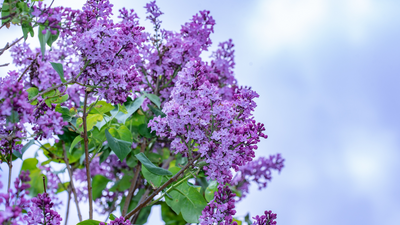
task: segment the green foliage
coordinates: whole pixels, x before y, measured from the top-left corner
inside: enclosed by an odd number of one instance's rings
[[[177,215],[165,202],[162,202],[161,205],[161,214],[162,218],[166,225],[185,225],[186,223],[187,222],[183,219],[182,214]]]
[[[91,111],[88,113],[93,114],[97,114],[104,115],[104,114],[109,112],[115,108],[114,106],[104,101],[98,101],[93,107]],[[92,106],[91,104],[90,107]]]
[[[148,171],[156,175],[164,176],[167,175],[171,175],[173,174],[169,171],[165,169],[158,167],[151,162],[146,156],[145,154],[141,153],[135,155],[136,157]]]
[[[161,104],[160,99],[157,95],[151,94],[144,92],[144,96],[145,96],[159,108],[160,108]]]
[[[64,77],[63,65],[61,63],[57,63],[51,62],[51,64],[54,69],[58,74],[59,75],[62,82],[65,83],[67,82]]]
[[[18,158],[22,159],[22,157],[25,152],[28,148],[34,144],[34,140],[30,140],[27,144],[26,143],[22,149],[21,148],[21,153],[18,151],[14,151],[13,154]]]
[[[38,95],[39,92],[37,88],[36,87],[32,87],[26,90],[28,94],[28,99],[30,100]]]
[[[125,124],[126,120],[135,112],[139,109],[145,99],[145,96],[140,96],[133,101],[128,98],[128,102],[127,100],[124,104],[127,113],[120,112],[120,111],[115,109],[111,111],[111,114],[118,120],[122,122],[122,124]]]
[[[108,145],[111,149],[118,157],[121,161],[123,161],[129,153],[131,151],[131,147],[132,143],[118,139],[114,137],[110,134],[109,130],[106,129],[105,131],[105,135],[108,142]]]
[[[173,189],[173,190],[168,193],[173,198],[167,197],[165,199],[166,202],[176,214],[182,213],[182,215],[186,222],[191,223],[199,223],[199,218],[202,213],[202,210],[206,207],[207,203],[202,195],[195,188],[188,186],[187,182],[183,182],[183,183]]]
[[[99,114],[88,114],[87,118],[86,116],[87,129],[88,131],[92,130],[95,125],[99,122],[103,120],[103,116]],[[82,118],[78,118],[76,124],[78,128],[82,133],[83,131],[83,120]]]
[[[102,222],[101,221],[93,220],[88,219],[90,220],[85,220],[81,222],[80,222],[76,225],[98,225]],[[108,224],[106,223],[105,223],[106,225]]]
[[[121,192],[126,190],[129,189],[130,185],[131,185],[131,181],[133,178],[133,176],[129,175],[124,175],[119,181],[115,182],[115,184],[110,189],[110,191],[114,192],[117,191],[121,191]]]
[[[165,183],[168,179],[163,176],[157,175],[149,171],[146,167],[142,165],[142,173],[145,179],[155,188],[157,188],[161,186],[161,184]]]
[[[47,178],[46,176],[42,174],[41,169],[37,168],[38,160],[35,158],[29,158],[24,160],[21,169],[21,171],[29,171],[30,175],[29,176],[31,180],[28,182],[30,185],[29,191],[29,195],[33,197],[36,197],[38,193],[42,193],[44,192],[43,181],[43,177]],[[46,180],[46,186],[47,184],[47,179]]]
[[[218,183],[214,180],[215,181],[211,181],[205,191],[205,199],[209,202],[214,198],[214,194],[217,190],[218,192]]]
[[[106,187],[108,183],[110,180],[102,175],[95,175],[92,180],[92,189],[93,199],[95,200],[100,197],[101,197],[102,193],[102,192]]]
[[[72,143],[70,147],[69,152],[73,152],[72,151],[76,144],[77,144],[84,139],[79,135],[77,136],[76,136]]]

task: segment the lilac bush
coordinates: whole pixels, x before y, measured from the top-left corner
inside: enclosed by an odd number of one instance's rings
[[[118,20],[112,20],[113,6],[108,0],[88,0],[80,10],[46,5],[39,1],[5,0],[2,7],[2,28],[13,24],[21,26],[24,36],[1,50],[0,54],[9,49],[17,70],[9,72],[0,82],[0,161],[12,169],[14,160],[23,159],[22,170],[14,185],[14,191],[10,188],[0,195],[0,223],[5,224],[67,224],[71,200],[75,203],[80,224],[125,225],[146,223],[153,205],[162,204],[162,218],[166,223],[232,224],[238,224],[244,220],[250,224],[276,224],[276,214],[266,210],[264,215],[253,217],[255,223],[236,215],[235,204],[247,195],[253,181],[262,189],[272,180],[272,170],[280,172],[284,166],[284,160],[280,154],[254,159],[260,140],[268,138],[264,124],[257,122],[253,114],[257,106],[254,100],[260,96],[249,87],[240,86],[234,75],[234,45],[232,39],[221,43],[208,60],[201,56],[213,45],[211,37],[216,23],[208,10],[198,12],[176,32],[163,29],[161,17],[163,13],[154,0],[146,4],[147,18],[152,24],[154,30],[148,31],[143,28],[135,11],[123,8],[118,11]],[[35,143],[47,160],[39,162],[37,158],[24,158],[24,152]],[[38,36],[40,48],[32,48],[24,41],[31,36]],[[104,223],[93,217],[93,211],[109,216]],[[67,204],[61,203],[58,193],[68,192]],[[79,202],[88,202],[89,212],[81,212]],[[61,204],[67,208],[65,218],[58,213]],[[59,171],[54,170],[54,164],[62,164],[64,169]]]

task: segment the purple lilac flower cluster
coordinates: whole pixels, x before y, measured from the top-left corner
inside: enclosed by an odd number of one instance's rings
[[[26,183],[30,181],[29,175],[29,171],[21,171],[21,174],[16,179],[14,183],[15,192],[10,189],[7,194],[5,193],[0,193],[0,205],[4,205],[4,211],[0,211],[0,224],[4,224],[17,225],[24,223],[24,220],[22,215],[22,211],[28,209],[30,200],[26,199],[26,195],[30,193],[27,189],[31,186]]]
[[[216,179],[221,186],[230,182],[232,177],[231,168],[238,170],[240,166],[251,161],[254,156],[254,152],[260,139],[268,137],[263,132],[265,129],[262,124],[255,122],[252,118],[252,112],[256,105],[253,99],[258,96],[254,91],[244,88],[236,88],[232,100],[223,100],[219,93],[219,89],[217,85],[210,83],[208,77],[210,68],[201,62],[191,61],[178,75],[178,80],[171,94],[171,100],[164,105],[163,112],[168,116],[164,118],[158,117],[149,122],[149,127],[160,136],[172,139],[171,148],[177,153],[188,155],[193,148],[195,144],[198,144],[198,151],[205,160],[208,165],[203,168],[210,179]]]
[[[62,220],[61,216],[56,212],[57,211],[52,210],[53,204],[50,197],[49,198],[47,193],[42,193],[44,194],[37,194],[39,195],[31,200],[32,203],[30,207],[30,211],[24,217],[24,219],[28,224],[33,225],[49,224],[50,225],[60,225]]]
[[[238,191],[239,189],[242,193],[241,199],[246,196],[249,191],[250,181],[253,181],[257,183],[259,189],[266,188],[268,182],[270,182],[272,178],[272,170],[277,170],[279,173],[284,166],[284,160],[279,153],[276,155],[271,155],[269,158],[261,157],[244,165],[240,167],[238,172],[232,180],[231,185],[235,186]]]
[[[265,211],[264,214],[265,215],[253,217],[256,221],[254,221],[253,225],[275,225],[278,223],[274,220],[277,218],[277,214],[272,213],[272,211]]]
[[[125,220],[124,217],[120,216],[122,217],[117,218],[114,220],[109,222],[108,225],[131,225],[130,221],[129,220]],[[104,222],[100,222],[100,224],[98,225],[105,225],[105,223]]]
[[[237,195],[234,193],[232,193],[231,189],[227,186],[223,187],[219,186],[218,191],[214,193],[214,198],[205,208],[202,213],[200,217],[200,225],[217,224],[221,225],[234,224],[238,224],[235,222],[232,223],[233,219],[233,215],[236,213],[235,206],[235,202],[234,197]]]

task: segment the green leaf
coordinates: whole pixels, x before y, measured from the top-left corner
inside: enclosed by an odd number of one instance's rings
[[[11,123],[15,123],[19,122],[19,116],[18,112],[17,112],[13,110],[11,111],[11,115],[6,117],[6,121]]]
[[[92,130],[92,129],[97,123],[98,122],[103,120],[103,116],[99,114],[88,114],[87,118],[86,116],[87,125],[87,129],[88,131]],[[83,120],[82,118],[78,118],[76,124],[81,132],[83,132]]]
[[[102,196],[102,192],[106,187],[108,183],[110,180],[102,175],[95,175],[92,180],[92,189],[93,199],[95,200],[98,198]]]
[[[201,194],[194,188],[189,186],[186,181],[182,183],[182,184],[178,186],[169,193],[172,199],[166,197],[165,199],[167,204],[174,210],[176,214],[182,213],[183,218],[189,223],[198,223],[200,215],[202,214],[202,210],[207,206],[207,203]]]
[[[102,222],[101,221],[93,220],[88,219],[90,220],[86,220],[78,223],[77,225],[98,225]],[[104,224],[107,225],[107,223]]]
[[[185,225],[186,223],[187,222],[183,219],[182,214],[177,214],[164,202],[162,202],[161,205],[161,214],[162,218],[166,225]]]
[[[26,143],[22,149],[21,148],[21,153],[18,151],[14,151],[13,155],[14,154],[17,157],[21,159],[22,159],[22,157],[24,153],[28,148],[34,144],[34,140],[30,140],[27,144]]]
[[[244,219],[245,221],[248,225],[252,225],[253,223],[250,218],[250,216],[248,212]]]
[[[171,175],[173,174],[169,171],[165,169],[158,167],[151,162],[146,156],[145,154],[141,153],[135,155],[136,157],[148,170],[149,171],[154,174],[163,176],[167,175]]]
[[[49,29],[48,28],[45,35],[43,35],[42,31],[46,29],[47,28],[43,25],[39,25],[38,32],[38,36],[41,49],[42,57],[44,57],[45,52],[46,48],[46,44],[49,38],[51,33]]]
[[[39,169],[37,167],[38,160],[35,158],[28,158],[24,160],[21,168],[21,171],[31,171]]]
[[[153,112],[155,116],[161,116],[161,118],[167,117],[166,116],[166,114],[165,114],[159,109],[150,104],[148,104],[149,109]]]
[[[24,38],[25,42],[28,36],[28,34],[29,32],[32,38],[34,35],[33,27],[32,26],[30,22],[26,21],[24,22],[22,22],[21,26],[23,33]]]
[[[150,172],[147,168],[142,165],[142,173],[145,179],[152,184],[153,187],[157,188],[161,186],[161,184],[162,184],[168,180],[165,177],[165,176],[156,175],[156,174]]]
[[[143,95],[138,98],[137,98],[133,101],[128,101],[124,103],[126,109],[128,113],[126,114],[117,110],[114,109],[111,113],[115,118],[125,124],[126,120],[136,111],[139,109],[145,99],[145,95],[144,97]]]
[[[143,136],[143,137],[150,138],[148,139],[152,138],[151,132],[150,134],[151,129],[147,127],[147,124],[141,124],[140,126],[139,124],[138,130],[139,134]]]
[[[55,30],[58,32],[55,34],[51,34],[51,31],[49,37],[46,43],[47,43],[47,44],[50,48],[54,42],[58,39],[59,33],[60,33],[58,29],[52,29],[50,30]]]
[[[159,108],[160,108],[161,103],[159,97],[157,95],[146,93],[144,93],[145,96]]]
[[[108,144],[111,149],[118,157],[121,161],[123,161],[129,153],[131,151],[131,147],[132,143],[117,139],[111,135],[108,129],[105,130],[105,135],[108,142]]]
[[[104,101],[98,101],[96,104],[89,113],[92,114],[100,114],[102,115],[114,109],[115,107],[112,105]]]
[[[217,190],[218,192],[218,183],[214,180],[212,181],[211,181],[205,191],[205,199],[209,202],[214,199],[214,194]]]
[[[28,94],[28,99],[30,100],[36,96],[37,96],[39,92],[37,88],[36,87],[32,87],[26,90]]]
[[[71,153],[76,144],[83,140],[83,138],[79,135],[77,136],[76,136],[71,145],[69,151]]]
[[[115,183],[115,185],[109,190],[113,192],[117,190],[121,192],[122,192],[130,188],[131,182],[131,181],[133,178],[133,176],[127,175],[126,175],[122,177],[122,179]]]
[[[54,69],[58,74],[59,75],[62,82],[65,83],[67,82],[64,77],[63,65],[61,63],[57,63],[51,62],[51,64]]]
[[[109,219],[113,221],[114,220],[117,218],[114,214],[111,213],[109,217]]]
[[[123,125],[118,128],[118,133],[120,137],[120,139],[128,142],[132,142],[133,140],[132,134],[130,130],[124,125]]]
[[[68,187],[70,183],[71,182],[65,182],[63,183],[58,183],[58,187],[56,193],[56,194],[61,193],[61,192],[66,191],[65,187],[69,188]]]
[[[137,158],[132,154],[129,154],[127,158],[126,159],[126,164],[130,167],[132,168],[136,166],[138,162]]]
[[[37,168],[38,160],[35,158],[28,158],[24,160],[22,164],[21,171],[27,171],[31,172],[29,176],[31,180],[27,183],[30,185],[29,191],[29,195],[32,196],[36,197],[38,193],[43,193],[44,189],[43,184],[43,177],[45,177],[46,176],[41,173],[41,170]],[[46,186],[47,184],[47,178],[46,180]]]
[[[235,222],[239,225],[242,225],[242,221],[235,218],[233,218],[233,222]]]
[[[66,121],[70,122],[72,118],[72,116],[69,109],[67,107],[59,105],[57,105],[55,109],[55,111],[61,113],[64,121]]]
[[[58,104],[62,103],[68,100],[69,96],[70,95],[66,94],[65,95],[57,97],[51,98],[51,103]]]

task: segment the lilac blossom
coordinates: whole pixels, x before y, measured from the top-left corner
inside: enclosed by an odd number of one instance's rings
[[[249,191],[250,182],[253,181],[258,185],[259,190],[266,187],[268,182],[270,182],[272,178],[272,170],[277,170],[279,173],[284,166],[284,160],[279,153],[276,155],[271,155],[269,158],[261,157],[246,164],[240,167],[234,178],[232,179],[231,184],[236,187],[236,189],[242,192],[242,196],[239,198],[241,199],[246,196]]]
[[[264,214],[265,215],[253,217],[256,221],[254,221],[253,225],[275,225],[278,223],[274,220],[277,218],[277,214],[272,213],[272,211],[265,211]]]
[[[200,225],[216,224],[220,225],[235,224],[237,225],[236,221],[232,223],[233,219],[233,214],[234,216],[237,210],[234,210],[235,206],[235,202],[234,197],[237,195],[234,193],[232,193],[231,189],[227,186],[223,187],[219,186],[218,191],[214,193],[214,198],[204,209],[200,218]]]
[[[31,186],[26,182],[30,181],[29,175],[29,171],[21,171],[21,174],[15,179],[14,185],[15,191],[11,190],[13,189],[8,190],[8,193],[0,193],[0,205],[4,205],[5,210],[0,212],[0,224],[6,224],[17,225],[23,223],[23,219],[22,210],[28,210],[30,200],[26,199],[26,195],[30,193],[27,189]]]
[[[130,221],[129,220],[125,220],[124,217],[120,216],[122,217],[117,218],[114,220],[109,222],[107,225],[131,225]],[[100,222],[100,224],[98,225],[105,225],[105,223],[104,222]]]
[[[149,123],[149,127],[161,137],[166,137],[172,139],[171,148],[177,153],[181,153],[184,155],[190,155],[194,144],[199,144],[198,152],[205,160],[208,165],[203,167],[209,179],[215,179],[221,184],[229,183],[232,177],[231,168],[238,170],[239,167],[252,160],[254,156],[254,152],[260,139],[268,137],[263,132],[265,129],[263,124],[257,123],[252,119],[252,112],[256,106],[253,99],[259,96],[254,91],[244,88],[236,88],[231,101],[223,100],[221,96],[217,85],[211,83],[208,79],[210,70],[208,66],[200,62],[192,61],[178,74],[178,80],[171,94],[171,100],[164,105],[163,112],[168,116],[164,118],[156,117]]]
[[[31,225],[38,225],[42,224],[55,225],[60,225],[62,220],[61,216],[55,211],[52,209],[54,204],[53,203],[50,197],[49,198],[47,193],[40,194],[40,192],[37,197],[31,199],[32,203],[30,207],[30,211],[28,211],[27,215],[24,216],[24,221]]]

